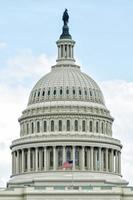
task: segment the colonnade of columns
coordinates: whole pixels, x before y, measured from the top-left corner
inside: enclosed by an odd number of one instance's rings
[[[70,160],[72,164],[72,167],[65,170],[79,170],[84,171],[84,170],[93,171],[98,171],[102,172],[102,171],[114,173],[121,174],[121,152],[115,149],[103,148],[99,147],[87,146],[45,146],[43,147],[38,147],[19,149],[12,152],[12,175],[28,172],[35,172],[44,171],[55,170],[53,171],[60,170],[64,170],[63,165],[64,162],[68,162],[68,164]]]
[[[58,43],[58,59],[60,59],[65,58],[65,59],[69,58],[74,59],[73,56],[74,58],[74,47],[73,49],[74,45],[74,42],[69,43],[71,42],[66,43],[65,44],[63,43]]]

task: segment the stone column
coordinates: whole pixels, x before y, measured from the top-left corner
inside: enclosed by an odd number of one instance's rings
[[[104,167],[104,160],[103,153],[103,149],[101,149],[101,171],[103,171]]]
[[[94,152],[94,163],[95,161],[94,167],[96,171],[97,169],[97,149],[95,147]]]
[[[98,170],[101,171],[102,169],[102,165],[101,152],[101,147],[99,147],[98,151],[99,155],[99,159]]]
[[[65,45],[63,45],[63,58],[65,58]]]
[[[35,163],[34,158],[35,160],[34,155],[34,149],[32,147],[31,152],[31,171],[34,171],[35,170],[34,165],[34,161]]]
[[[106,147],[106,171],[108,171],[108,149]]]
[[[60,57],[60,45],[58,45],[58,58],[57,59],[61,58]]]
[[[42,162],[42,153],[41,149],[42,148],[38,149],[39,155],[39,159],[38,157],[39,163],[39,169],[41,172]]]
[[[69,45],[67,45],[67,58],[69,58]]]
[[[115,154],[115,173],[118,173],[118,153],[116,149]]]
[[[15,156],[15,152],[13,152],[13,160],[14,170],[14,174],[16,174],[16,163]]]
[[[73,46],[71,46],[72,54],[72,59],[74,55],[74,50]]]
[[[46,152],[47,162],[46,161],[47,170],[50,170],[50,152],[52,150],[48,148]]]
[[[82,157],[82,170],[85,170],[85,148],[86,147],[82,146],[82,155],[81,153]]]
[[[90,151],[91,149],[91,164],[90,162],[91,166],[91,171],[95,170],[94,169],[93,162],[93,153],[94,147],[91,147]]]
[[[16,172],[16,165],[15,156],[15,152],[13,152],[13,161],[14,171],[14,175]]]
[[[31,168],[30,163],[30,148],[28,148],[28,152],[27,161],[27,169],[29,173]]]
[[[111,149],[111,172],[114,172],[114,151],[115,150]]]
[[[44,169],[46,172],[47,168],[47,159],[46,154],[47,156],[46,147],[45,145],[44,148]]]
[[[118,155],[118,173],[121,174],[121,152],[119,150]]]
[[[58,54],[57,59],[59,59],[59,45],[58,48]]]
[[[87,167],[89,171],[90,169],[90,157],[91,159],[90,154],[90,149],[88,147],[87,152]]]
[[[38,147],[36,147],[35,150],[35,170],[38,171]]]
[[[22,167],[22,173],[24,173],[24,149],[22,149],[22,164],[21,169]]]
[[[72,58],[72,49],[71,45],[69,45],[69,48],[70,56],[68,57]]]
[[[63,146],[63,164],[66,160],[66,148],[67,147]]]
[[[56,148],[57,147],[53,146],[53,169],[55,172],[56,168]]]
[[[73,159],[73,170],[75,170],[75,146],[72,147]]]
[[[16,150],[16,154],[15,158],[16,162],[16,174],[20,173],[19,172],[19,154],[18,156],[19,152],[20,151]]]
[[[12,176],[14,173],[14,161],[13,152],[11,153],[12,155]]]

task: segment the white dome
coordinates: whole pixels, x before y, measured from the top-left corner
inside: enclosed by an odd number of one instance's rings
[[[48,101],[63,100],[74,101],[72,100],[83,101],[88,101],[97,103],[101,104],[105,104],[104,103],[103,95],[99,87],[95,81],[90,77],[86,74],[81,72],[80,67],[76,65],[55,65],[54,67],[53,65],[51,72],[42,77],[37,83],[32,90],[30,96],[29,101],[29,105],[40,102]]]

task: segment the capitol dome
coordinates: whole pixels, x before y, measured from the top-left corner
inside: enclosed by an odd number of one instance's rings
[[[67,22],[64,22],[62,33],[59,39],[56,43],[58,48],[58,54],[56,64],[52,67],[51,72],[42,77],[33,88],[30,94],[28,104],[26,108],[19,119],[20,127],[20,138],[13,141],[11,146],[12,154],[12,173],[11,178],[8,184],[11,187],[26,185],[34,186],[57,187],[61,186],[65,188],[70,185],[72,181],[76,186],[80,187],[81,185],[87,187],[87,184],[116,185],[125,185],[128,183],[121,178],[121,150],[122,146],[120,141],[112,137],[112,129],[113,119],[104,102],[103,94],[95,81],[85,73],[82,73],[79,66],[75,64],[74,53],[74,45],[75,43],[69,33]],[[73,178],[70,176],[73,171]]]
[[[48,101],[62,100],[71,101],[84,101],[97,103],[102,104],[104,104],[104,101],[102,93],[99,87],[95,81],[90,77],[86,74],[81,72],[80,67],[76,65],[71,64],[67,65],[63,64],[61,65],[57,65],[53,66],[51,72],[42,77],[36,84],[31,92],[29,100],[29,105],[41,102]]]

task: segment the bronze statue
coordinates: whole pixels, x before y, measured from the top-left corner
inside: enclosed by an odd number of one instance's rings
[[[72,39],[71,35],[69,33],[69,29],[68,25],[69,17],[67,9],[66,8],[63,14],[62,19],[64,23],[64,24],[62,28],[62,34],[60,35],[60,39]]]
[[[69,18],[69,16],[66,8],[65,11],[64,11],[62,19],[64,23],[64,25],[67,25]]]

